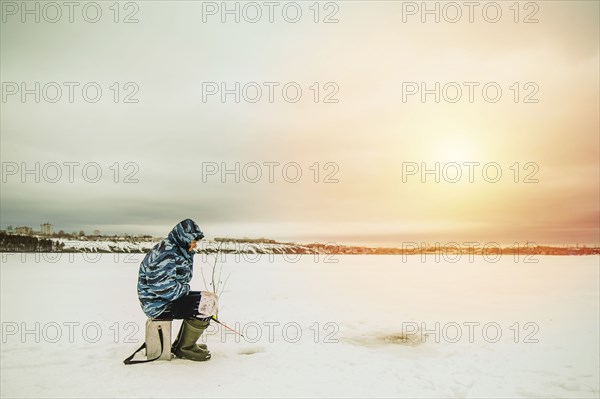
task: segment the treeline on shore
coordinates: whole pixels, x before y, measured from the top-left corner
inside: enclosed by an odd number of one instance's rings
[[[63,243],[50,239],[26,235],[19,235],[0,233],[0,252],[61,252],[64,247]]]

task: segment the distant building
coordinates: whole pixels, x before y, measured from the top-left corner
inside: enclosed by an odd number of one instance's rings
[[[26,226],[22,226],[20,227],[16,227],[15,230],[15,234],[27,235],[31,235],[33,231],[32,232],[32,228]]]
[[[45,223],[40,225],[41,227],[41,231],[40,229],[41,235],[52,235],[52,224],[48,223]]]

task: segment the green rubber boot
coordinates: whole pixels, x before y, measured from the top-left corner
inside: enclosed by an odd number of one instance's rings
[[[211,355],[209,351],[196,344],[197,341],[208,326],[210,322],[209,320],[201,320],[192,318],[190,319],[184,319],[181,330],[173,347],[173,352],[176,357],[183,359],[187,359],[195,361],[205,361],[210,359]]]
[[[171,347],[171,351],[174,355],[175,352],[175,348],[177,347],[179,341],[184,327],[183,323],[182,323],[177,336]],[[207,350],[207,345],[203,344],[196,344],[199,349],[202,350]]]

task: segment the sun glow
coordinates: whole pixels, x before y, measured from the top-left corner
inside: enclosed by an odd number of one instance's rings
[[[455,162],[461,164],[464,162],[471,162],[481,160],[483,155],[483,150],[477,142],[467,136],[459,134],[448,134],[433,147],[432,155],[440,162]]]

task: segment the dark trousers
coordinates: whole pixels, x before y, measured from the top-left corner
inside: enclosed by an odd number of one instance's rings
[[[178,319],[197,318],[198,313],[198,308],[201,296],[200,291],[190,291],[189,293],[171,302],[165,310],[155,319]]]

